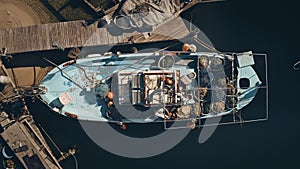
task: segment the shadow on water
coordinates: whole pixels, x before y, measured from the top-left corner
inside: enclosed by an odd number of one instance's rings
[[[89,15],[93,17],[95,19],[101,17],[100,14],[97,13],[93,10],[84,2],[82,1],[84,0],[68,0],[68,2],[67,2],[56,11],[60,12],[67,8],[68,7],[70,7],[75,10],[75,9],[79,9],[83,10],[84,13]]]
[[[83,9],[86,12],[84,13],[90,14],[90,15],[95,13],[96,12],[92,11],[90,7],[85,3],[81,0],[68,0],[67,2],[56,11],[57,12],[55,13],[60,12],[65,9],[65,8],[70,7],[74,9],[79,8]]]
[[[102,17],[88,6],[88,5],[81,0],[69,0],[62,4],[64,5],[61,6],[57,8],[59,9],[56,9],[52,3],[57,3],[57,4],[54,5],[58,5],[58,3],[59,2],[53,2],[46,0],[41,0],[41,3],[61,22],[64,21],[70,20],[67,15],[69,15],[62,11],[67,10],[71,10],[66,8],[70,8],[75,11],[78,10],[82,10],[83,13],[88,15],[95,19],[98,18]],[[76,16],[80,18],[77,19],[82,19],[81,16]],[[60,3],[62,3],[61,1]]]
[[[66,21],[65,17],[58,12],[60,11],[58,11],[50,4],[48,0],[41,0],[41,1],[48,10],[60,21]]]
[[[46,58],[57,64],[63,63],[64,62],[68,60],[67,56],[69,51],[67,48],[65,51],[58,50],[40,51],[33,52],[21,53],[13,54],[13,59],[8,61],[9,60],[3,60],[4,63],[7,68],[14,67],[28,67],[39,66],[43,67],[50,66],[54,66],[52,65],[43,59],[44,58]]]
[[[41,66],[39,67],[54,66],[51,64],[42,58],[44,58],[48,59],[58,65],[67,61],[70,60],[67,56],[71,49],[65,49],[64,51],[56,49],[55,50],[41,51],[30,52],[13,54],[13,58],[12,60],[8,60],[4,59],[3,61],[5,65],[7,68],[16,67],[26,67]],[[169,46],[174,44],[174,41],[164,41],[166,42],[162,42],[159,44],[153,44],[149,43],[139,44],[116,45],[114,46],[98,46],[84,47],[83,51],[82,52],[80,57],[85,57],[89,54],[94,54],[96,53],[103,54],[106,52],[110,52],[117,53],[115,52],[119,51],[122,53],[132,53],[133,51],[133,47],[134,47],[143,52],[154,52],[154,50],[159,50],[160,48]],[[181,46],[181,43],[178,43],[178,45],[173,46],[168,50],[174,50],[180,46]]]

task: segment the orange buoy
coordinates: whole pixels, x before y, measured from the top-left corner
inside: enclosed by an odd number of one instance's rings
[[[113,93],[112,92],[108,92],[107,95],[107,97],[110,101],[113,100]]]
[[[124,124],[122,124],[121,127],[121,129],[126,130],[127,128],[128,127]]]
[[[166,78],[165,76],[161,76],[160,78],[163,82],[164,80],[165,82]]]
[[[68,113],[70,112],[65,112],[65,115],[72,118],[77,119],[78,119],[78,116],[76,114]]]
[[[109,107],[113,106],[113,102],[111,101],[108,102],[108,107]]]
[[[190,51],[191,46],[190,45],[185,43],[184,45],[183,43],[182,50],[182,51],[186,52]]]
[[[168,85],[172,85],[173,83],[173,82],[170,78],[166,78],[166,80],[165,80]]]

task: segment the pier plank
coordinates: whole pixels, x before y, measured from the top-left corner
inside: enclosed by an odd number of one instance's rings
[[[5,43],[4,37],[5,39],[4,32],[6,32],[2,29],[0,29],[0,48],[6,47],[5,46],[4,41]]]

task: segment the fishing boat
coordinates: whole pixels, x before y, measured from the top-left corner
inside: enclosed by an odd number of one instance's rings
[[[172,121],[191,121],[195,122],[199,120],[229,115],[246,107],[254,99],[262,84],[260,78],[253,67],[256,63],[252,52],[237,53],[201,52],[179,51],[160,51],[151,53],[138,53],[103,56],[99,54],[91,54],[83,58],[71,61],[58,65],[45,76],[41,84],[46,90],[41,98],[53,111],[65,116],[81,120],[105,122],[128,123],[146,123]]]

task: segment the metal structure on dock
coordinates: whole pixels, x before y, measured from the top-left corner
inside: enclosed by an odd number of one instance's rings
[[[1,88],[0,95],[0,126],[2,130],[0,134],[2,138],[13,152],[17,158],[24,168],[29,169],[39,168],[50,169],[62,169],[61,165],[58,163],[69,156],[74,154],[75,150],[70,151],[66,153],[61,153],[62,156],[57,159],[54,155],[36,124],[32,116],[29,112],[24,99],[24,93],[21,93],[15,83],[15,77],[11,77],[10,73],[2,63],[2,59],[7,56],[4,52],[1,56],[0,63]]]
[[[39,130],[35,124],[31,116],[25,116],[16,121],[14,120],[10,120],[7,118],[3,119],[0,124],[5,129],[1,134],[2,138],[6,141],[7,144],[13,151],[25,168],[29,169],[38,167],[48,169],[62,169],[58,161],[50,149]],[[2,112],[2,116],[6,116],[4,112]]]

